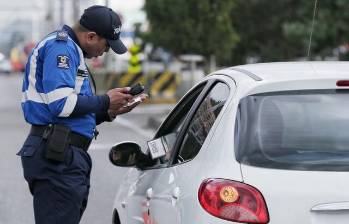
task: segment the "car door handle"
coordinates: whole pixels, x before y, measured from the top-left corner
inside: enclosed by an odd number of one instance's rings
[[[172,206],[176,206],[178,198],[179,198],[180,194],[180,189],[179,187],[175,187],[172,191],[172,195],[171,202]]]
[[[150,200],[153,196],[153,189],[152,188],[148,188],[146,192],[146,196],[147,200]]]
[[[312,208],[311,209],[312,212],[321,212],[338,211],[349,211],[349,202],[334,202],[336,203],[331,203],[321,204],[317,205]]]
[[[172,197],[177,200],[179,198],[180,194],[180,188],[179,187],[175,187],[172,192]]]
[[[127,203],[124,201],[122,201],[121,204],[122,208],[126,208]]]

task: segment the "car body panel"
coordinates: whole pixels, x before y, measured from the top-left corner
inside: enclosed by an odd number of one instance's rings
[[[11,61],[9,59],[5,58],[1,60],[0,61],[0,73],[6,73],[8,74],[12,72],[12,68]]]
[[[349,62],[290,62],[288,63],[270,63],[240,66],[220,70],[209,75],[203,80],[221,80],[228,84],[231,90],[229,98],[213,126],[199,152],[192,160],[162,168],[145,170],[131,169],[127,175],[116,197],[114,207],[118,212],[122,224],[146,223],[157,224],[167,223],[171,224],[186,223],[209,223],[226,224],[231,222],[214,217],[205,211],[201,206],[198,200],[198,190],[202,182],[208,178],[222,178],[246,183],[255,187],[263,194],[270,214],[270,223],[298,223],[302,224],[319,223],[340,223],[347,218],[349,209],[344,209],[349,198],[346,188],[349,184],[349,172],[302,171],[273,169],[249,166],[240,163],[236,160],[234,152],[234,139],[236,114],[240,100],[245,97],[254,94],[289,90],[349,88],[336,86],[337,80],[349,80]],[[243,72],[253,73],[253,77]],[[325,210],[329,207],[332,211]]]
[[[312,208],[321,204],[339,202],[349,201],[349,191],[348,193],[349,176],[348,172],[304,171],[271,169],[242,165],[244,181],[252,185],[261,191],[265,198],[269,210],[270,218],[270,223],[283,223],[287,224],[300,223],[319,223],[319,220],[326,218],[326,220],[339,219],[338,216],[348,217],[349,211],[340,209],[331,212],[318,210],[312,212]],[[329,223],[336,223],[334,222],[326,222]],[[339,223],[346,223],[347,221]]]

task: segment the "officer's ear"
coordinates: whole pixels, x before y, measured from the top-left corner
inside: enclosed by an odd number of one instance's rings
[[[92,42],[96,40],[98,40],[98,35],[94,32],[87,32],[86,37],[86,38],[88,42]]]

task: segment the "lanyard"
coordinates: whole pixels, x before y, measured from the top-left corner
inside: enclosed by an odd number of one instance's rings
[[[92,73],[91,74],[91,70],[89,69],[87,65],[86,64],[86,68],[88,72],[90,77],[91,77],[91,80],[93,85],[94,91],[95,96],[97,92],[96,83]]]

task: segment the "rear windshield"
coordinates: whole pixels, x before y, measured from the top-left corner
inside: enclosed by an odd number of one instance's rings
[[[240,102],[236,119],[235,136],[235,151],[237,160],[242,163],[247,165],[270,168],[298,170],[348,171],[349,171],[349,90],[308,90],[306,91],[293,91],[277,92],[253,95],[243,98]]]

